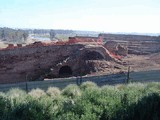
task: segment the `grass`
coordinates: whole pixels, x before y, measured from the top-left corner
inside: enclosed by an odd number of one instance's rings
[[[12,89],[5,93],[0,92],[0,120],[55,120],[53,119],[62,120],[156,120],[160,119],[160,83],[133,83],[125,85],[121,84],[114,86],[106,85],[99,88],[95,83],[89,82],[85,82],[79,86],[71,84],[62,90],[55,87],[51,87],[44,91],[40,89],[35,89],[28,93],[22,90],[18,89]]]

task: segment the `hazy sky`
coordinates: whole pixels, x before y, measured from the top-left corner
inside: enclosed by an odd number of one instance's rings
[[[136,32],[147,33],[145,32],[152,33],[160,33],[160,0],[0,0],[0,27],[28,28],[34,28],[57,29],[63,29],[86,30],[99,31],[110,32]]]

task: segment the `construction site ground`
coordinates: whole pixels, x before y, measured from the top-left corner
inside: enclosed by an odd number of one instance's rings
[[[140,71],[145,71],[156,70],[160,70],[160,53],[153,53],[155,54],[145,55],[129,55],[123,59],[123,62],[127,63],[128,66],[130,66],[132,72],[133,71],[137,72]]]
[[[153,53],[155,54],[145,55],[140,55],[128,54],[126,57],[122,58],[122,62],[121,64],[117,64],[110,62],[108,62],[108,66],[102,64],[101,66],[104,66],[99,68],[105,68],[105,69],[98,71],[100,72],[95,72],[91,73],[91,76],[94,75],[100,75],[109,74],[124,73],[124,72],[127,73],[128,71],[128,67],[130,67],[130,72],[136,72],[145,71],[160,70],[160,53]],[[97,61],[96,61],[97,63],[99,62]],[[90,76],[90,75],[86,75],[89,76]]]

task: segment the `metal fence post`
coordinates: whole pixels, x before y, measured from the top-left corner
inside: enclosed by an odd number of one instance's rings
[[[76,79],[76,83],[77,85],[81,85],[82,81],[82,76],[77,76]]]
[[[76,84],[79,85],[78,80],[78,75],[76,78]]]
[[[80,84],[82,84],[82,74],[80,77]]]
[[[125,82],[129,83],[130,77],[130,65],[128,68],[127,79],[127,81]]]
[[[28,83],[26,81],[26,93],[28,93]]]
[[[26,84],[25,89],[26,87],[26,91],[28,94],[28,82],[27,84],[28,76],[28,72],[26,75]]]

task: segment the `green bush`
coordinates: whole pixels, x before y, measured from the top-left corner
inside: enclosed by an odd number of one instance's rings
[[[28,94],[33,97],[38,99],[46,95],[46,93],[42,90],[38,88],[36,89],[31,90]]]
[[[69,85],[65,88],[62,90],[62,95],[66,96],[70,98],[75,98],[81,96],[81,92],[78,86],[73,84]]]
[[[94,82],[88,81],[86,82],[85,82],[80,85],[80,89],[84,90],[88,88],[93,88],[98,87]]]
[[[159,95],[160,87],[160,83],[144,83],[146,84],[138,83],[133,83],[125,85],[118,85],[114,86],[106,85],[101,88],[94,84],[95,83],[87,82],[81,85],[80,87],[76,85],[70,85],[63,89],[62,92],[57,88],[54,87],[50,88],[45,92],[40,89],[35,89],[28,93],[28,94],[22,90],[18,89],[12,89],[5,93],[0,93],[0,120],[51,120],[55,119],[62,120],[156,120],[160,119],[160,93]]]
[[[9,109],[8,113],[9,115],[11,111],[12,112],[15,108],[21,104],[29,102],[27,100],[28,94],[24,91],[20,89],[16,88],[13,89],[10,89],[6,94],[7,100],[8,100],[10,105],[10,109]]]
[[[0,93],[0,120],[2,120],[7,119],[8,115],[8,111],[9,112],[11,107],[10,102],[4,93]]]
[[[55,87],[49,87],[47,91],[46,90],[47,95],[48,95],[54,98],[60,96],[61,92],[59,88]]]
[[[9,120],[44,120],[47,115],[47,113],[45,116],[45,112],[46,112],[42,104],[36,100],[34,99],[30,99],[32,98],[26,100],[29,102],[24,103],[20,103],[20,104],[14,107],[14,108],[9,115]]]
[[[151,92],[155,92],[159,94],[160,94],[160,84],[157,82],[153,82],[146,84],[146,89],[147,89]]]
[[[25,91],[18,88],[12,88],[14,89],[10,89],[6,94],[6,96],[7,96],[12,99],[12,98],[23,97],[27,95]]]

